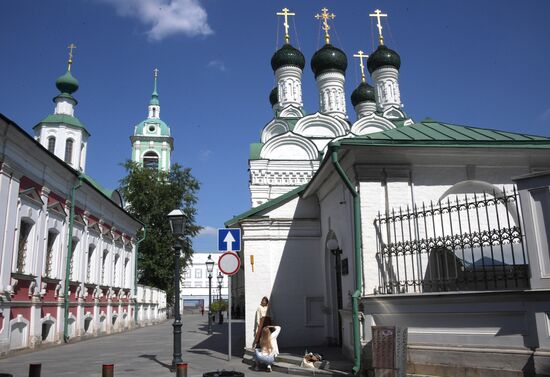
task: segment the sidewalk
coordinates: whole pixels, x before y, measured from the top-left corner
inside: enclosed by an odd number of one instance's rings
[[[159,325],[142,328],[130,332],[97,338],[66,345],[51,347],[38,351],[0,359],[0,373],[9,373],[16,377],[28,377],[28,363],[42,363],[42,377],[72,376],[87,377],[101,377],[101,364],[115,364],[114,377],[128,376],[147,377],[152,376],[156,377],[175,376],[169,370],[172,358],[173,346],[172,319]],[[241,362],[244,344],[244,320],[234,320],[232,326],[232,360],[227,362],[227,323],[213,325],[213,335],[207,336],[207,317],[199,314],[184,314],[182,319],[183,323],[182,334],[182,360],[188,363],[188,377],[202,376],[205,372],[224,370],[233,370],[242,372],[249,376],[266,376],[266,372],[257,372]],[[272,372],[269,376],[276,377],[289,376],[287,374]]]

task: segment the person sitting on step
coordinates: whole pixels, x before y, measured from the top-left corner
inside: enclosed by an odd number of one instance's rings
[[[259,347],[255,349],[254,359],[255,365],[255,370],[259,370],[260,365],[264,365],[267,371],[271,372],[272,368],[272,364],[275,362],[275,358],[279,353],[277,341],[277,336],[279,335],[281,328],[280,326],[267,326],[262,329],[262,331],[259,343]]]

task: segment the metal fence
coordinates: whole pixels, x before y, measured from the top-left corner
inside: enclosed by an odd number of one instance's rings
[[[383,215],[379,213],[374,223],[377,231],[378,241],[377,261],[379,265],[379,286],[376,293],[387,294],[453,291],[466,291],[520,289],[529,287],[528,263],[524,246],[521,226],[518,194],[514,188],[510,193],[505,190],[491,193],[472,194],[450,197],[441,202],[422,203],[418,206],[394,209]]]

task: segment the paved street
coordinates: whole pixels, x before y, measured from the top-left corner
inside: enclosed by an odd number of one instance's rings
[[[131,332],[87,340],[68,345],[55,346],[38,351],[0,359],[0,373],[11,373],[15,377],[27,377],[29,363],[42,363],[42,377],[67,376],[101,376],[101,364],[115,363],[115,376],[175,376],[169,369],[172,358],[172,319],[159,325],[139,329]],[[182,341],[183,361],[189,363],[188,370],[189,377],[200,376],[205,372],[221,370],[233,370],[243,372],[248,376],[265,376],[266,372],[256,372],[241,362],[242,350],[244,345],[243,320],[236,320],[233,324],[233,355],[231,363],[227,361],[227,323],[213,326],[214,334],[207,336],[207,317],[199,314],[185,314],[183,318]],[[284,376],[280,373],[271,372],[272,376]]]

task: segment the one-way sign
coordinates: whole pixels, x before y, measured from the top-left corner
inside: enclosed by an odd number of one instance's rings
[[[218,231],[218,251],[240,251],[241,247],[241,230],[238,228],[219,228]]]

